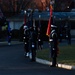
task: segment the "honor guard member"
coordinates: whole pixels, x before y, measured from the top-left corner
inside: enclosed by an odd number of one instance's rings
[[[65,27],[66,33],[65,31],[66,35],[66,39],[67,39],[69,45],[71,45],[71,37],[70,28],[71,28],[69,24],[67,23],[66,23]]]
[[[31,56],[32,54],[31,58],[32,56],[31,61],[36,61],[36,43],[37,37],[36,36],[36,32],[32,26],[31,31],[31,35],[30,33],[31,37],[30,35],[31,42],[30,40],[31,45],[30,43],[31,47],[30,46],[31,49]]]
[[[11,38],[12,34],[11,29],[9,23],[9,21],[6,21],[5,24],[7,27],[7,35],[8,41],[8,45],[11,45]]]
[[[51,32],[49,40],[50,44],[50,49],[51,53],[52,63],[51,67],[56,67],[57,62],[56,61],[57,56],[58,46],[57,47],[58,43],[58,39],[56,31],[57,27],[58,26],[52,25],[51,26]]]
[[[29,31],[27,26],[24,26],[24,35],[23,39],[24,43],[24,56],[28,57],[29,55]]]
[[[38,26],[38,37],[37,35],[38,43],[38,49],[42,50],[43,46],[43,42],[41,32],[40,28]]]

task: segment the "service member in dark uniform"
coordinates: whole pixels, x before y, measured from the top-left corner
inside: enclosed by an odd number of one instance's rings
[[[65,27],[65,32],[66,30],[65,34],[66,32],[66,38],[68,42],[69,45],[71,45],[71,34],[70,29],[71,31],[71,26],[69,24],[67,19],[67,21]]]
[[[52,63],[51,67],[56,67],[57,62],[56,61],[58,49],[58,40],[57,31],[56,33],[57,26],[53,25],[51,25],[51,32],[49,40],[50,44],[50,52],[51,50],[50,54],[51,52]]]
[[[5,25],[7,25],[7,35],[8,41],[8,45],[11,45],[11,38],[12,34],[11,29],[9,23],[9,21],[6,21]]]
[[[32,55],[31,58],[32,56],[31,61],[36,61],[36,51],[37,47],[36,49],[36,43],[37,37],[36,36],[36,32],[33,27],[31,27],[30,32],[30,43],[31,55]]]
[[[43,41],[41,31],[39,27],[38,28],[38,37],[37,35],[38,43],[38,49],[42,50],[43,46]]]
[[[24,35],[23,39],[24,43],[24,56],[28,57],[29,55],[29,31],[27,26],[24,26]]]
[[[11,31],[8,30],[7,32],[8,34],[8,45],[11,45],[11,35],[12,35]]]

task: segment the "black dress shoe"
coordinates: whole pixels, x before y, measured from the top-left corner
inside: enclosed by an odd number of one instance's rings
[[[31,59],[30,61],[32,62],[36,62],[36,60]]]
[[[56,65],[52,65],[49,67],[56,67]]]

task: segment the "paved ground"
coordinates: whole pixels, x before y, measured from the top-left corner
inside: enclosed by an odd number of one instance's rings
[[[23,44],[21,43],[22,44],[17,43],[19,44],[14,44],[14,43],[10,46],[7,45],[7,42],[6,45],[1,45],[0,43],[0,75],[75,75],[75,70],[68,70],[60,68],[56,68],[58,67],[54,68],[48,66],[50,65],[46,65],[35,62],[30,62],[30,59],[29,58],[25,58],[23,55],[24,51],[23,50]]]

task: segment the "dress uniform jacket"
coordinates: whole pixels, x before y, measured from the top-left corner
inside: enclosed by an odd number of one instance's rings
[[[24,34],[24,38],[23,36],[24,42],[24,47],[26,52],[29,52],[29,33],[27,29]]]
[[[50,47],[51,53],[51,57],[57,57],[58,46],[56,45],[58,45],[58,41],[57,34],[55,30],[52,30],[50,36],[49,40],[50,42]]]
[[[38,45],[42,45],[43,43],[41,32],[38,32]]]

